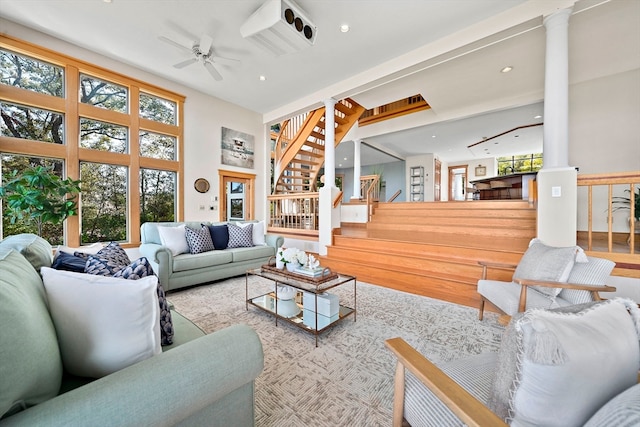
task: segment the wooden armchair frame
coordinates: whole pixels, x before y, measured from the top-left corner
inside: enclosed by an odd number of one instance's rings
[[[525,279],[516,279],[514,282],[521,285],[521,289],[519,299],[518,312],[525,312],[526,305],[527,291],[529,286],[536,286],[554,288],[581,290],[585,290],[591,292],[594,300],[599,301],[602,299],[598,292],[615,292],[617,288],[605,285],[594,287],[593,285],[575,284],[563,282],[545,281],[540,281]],[[502,315],[499,319],[499,323],[507,325],[510,320],[511,316],[504,312],[481,295],[478,320],[483,320],[485,302],[489,302],[492,306],[499,311]],[[479,261],[478,264],[483,267],[481,280],[487,280],[487,268],[515,269],[518,265]]]
[[[396,355],[397,360],[394,382],[393,427],[399,427],[403,426],[405,370],[406,368],[418,379],[464,423],[471,427],[493,426],[497,427],[508,426],[499,417],[431,362],[401,338],[393,338],[385,341],[386,346]]]

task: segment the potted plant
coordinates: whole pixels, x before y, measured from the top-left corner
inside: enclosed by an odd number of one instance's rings
[[[36,226],[38,235],[42,237],[42,227],[44,223],[58,224],[62,222],[68,217],[78,214],[77,197],[81,190],[79,180],[63,179],[56,175],[52,167],[33,166],[24,170],[20,173],[16,170],[12,171],[6,184],[0,188],[0,196],[6,204],[6,213],[12,224],[19,220]]]
[[[633,218],[629,217],[628,220],[629,220],[630,230],[633,223],[634,225],[634,232],[638,232],[640,229],[640,189],[634,192],[634,211]],[[631,210],[631,197],[619,197],[613,197],[613,205],[615,205],[613,212],[620,210]],[[630,188],[624,192],[631,194]],[[629,243],[631,235],[630,235],[626,242]]]
[[[613,203],[615,206],[613,209],[614,212],[620,210],[630,210],[631,204],[631,197],[613,197]],[[634,194],[634,217],[635,221],[640,221],[640,188]],[[624,191],[630,194],[630,190],[628,189]]]

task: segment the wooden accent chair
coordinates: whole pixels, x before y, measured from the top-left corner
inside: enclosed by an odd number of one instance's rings
[[[477,290],[480,295],[479,320],[483,319],[484,305],[487,301],[504,315],[499,318],[499,323],[506,324],[513,315],[531,308],[540,308],[549,309],[600,300],[599,292],[614,292],[617,288],[605,285],[616,263],[609,260],[586,256],[580,247],[568,247],[558,248],[545,245],[535,238],[517,266],[513,265],[484,262],[478,262],[483,267],[482,278],[478,281]],[[512,282],[488,280],[487,275],[490,268],[515,269]]]
[[[505,331],[499,351],[480,354],[436,365],[429,361],[401,338],[388,339],[385,343],[397,358],[394,389],[393,426],[490,426],[601,427],[617,425],[640,425],[640,387],[638,383],[640,311],[636,303],[628,299],[616,298],[550,310],[536,309],[516,314]]]

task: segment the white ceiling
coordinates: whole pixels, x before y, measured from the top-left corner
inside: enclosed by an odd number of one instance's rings
[[[418,93],[422,94],[433,109],[392,121],[359,129],[357,137],[369,144],[395,153],[400,157],[423,153],[436,153],[445,161],[482,158],[516,150],[528,152],[541,150],[541,126],[513,132],[470,150],[466,146],[511,129],[539,122],[543,107],[545,33],[539,17],[471,44],[417,61],[401,69],[394,68],[394,64],[404,64],[413,53],[427,46],[454,36],[489,19],[541,3],[567,4],[567,0],[457,0],[297,0],[298,4],[318,28],[315,45],[299,52],[276,57],[240,36],[239,28],[264,0],[112,0],[111,4],[100,0],[0,0],[0,17],[10,20],[270,117],[305,97],[321,103],[314,96],[335,85],[368,108]],[[590,4],[599,4],[602,0],[583,0],[576,5],[570,24],[570,82],[575,83],[640,67],[640,2],[633,0],[615,0],[588,10]],[[177,70],[172,65],[190,58],[190,54],[160,40],[161,35],[187,45],[204,34],[212,36],[215,55],[241,60],[237,65],[216,64],[224,79],[216,82],[199,63]],[[364,147],[362,165],[396,160]],[[336,163],[352,154],[352,144],[340,144]],[[371,82],[358,78],[373,69],[377,70]],[[515,67],[511,73],[502,74],[498,71],[507,64]],[[352,28],[348,33],[340,33],[339,26],[346,23]]]

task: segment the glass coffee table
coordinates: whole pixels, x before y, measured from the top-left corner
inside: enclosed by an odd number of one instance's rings
[[[279,320],[285,321],[310,333],[315,335],[315,345],[318,346],[318,335],[350,316],[356,321],[356,286],[357,282],[354,276],[333,273],[328,277],[316,279],[285,271],[278,270],[270,266],[263,266],[262,268],[252,269],[246,272],[245,292],[247,309],[252,305],[273,315],[277,326]],[[353,308],[342,304],[338,304],[337,313],[332,316],[319,315],[319,298],[321,303],[326,302],[326,293],[332,289],[353,282]],[[255,297],[249,297],[249,276],[257,276],[273,282],[273,290]],[[290,315],[283,309],[290,310],[284,304],[283,300],[278,298],[278,286],[289,286],[295,290],[295,296],[292,301],[286,300],[287,304],[295,303],[299,309],[299,313]]]

